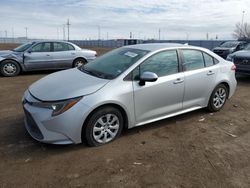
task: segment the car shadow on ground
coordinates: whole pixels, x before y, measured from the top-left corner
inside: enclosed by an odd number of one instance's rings
[[[4,151],[7,156],[12,157],[14,156],[15,158],[19,157],[24,158],[27,156],[27,153],[35,153],[38,158],[47,156],[52,155],[58,155],[69,152],[81,150],[90,149],[85,143],[79,144],[63,145],[59,145],[47,144],[39,142],[31,138],[31,137],[27,132],[24,127],[24,120],[23,122],[24,115],[16,118],[15,117],[15,121],[6,121],[6,126],[13,127],[4,131],[4,136],[0,140],[0,148]],[[126,130],[125,129],[119,138],[123,138],[130,137],[139,133],[143,134],[154,129],[157,130],[163,127],[169,127],[175,126],[178,121],[181,125],[182,120],[183,121],[196,116],[198,118],[208,112],[203,109],[195,111],[170,118],[169,118],[145,125]],[[116,140],[108,145],[114,144],[117,140]]]

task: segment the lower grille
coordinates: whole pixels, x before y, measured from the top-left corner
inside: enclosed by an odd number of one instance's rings
[[[43,139],[44,138],[41,132],[33,118],[29,112],[24,108],[24,110],[26,117],[27,124],[28,128],[31,133],[33,137],[39,140]]]

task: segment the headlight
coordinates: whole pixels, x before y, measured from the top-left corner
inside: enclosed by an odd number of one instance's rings
[[[56,116],[63,113],[72,107],[83,98],[81,97],[77,97],[77,98],[66,100],[58,102],[33,102],[32,105],[38,107],[43,108],[47,108],[52,110],[53,112],[52,111],[52,116]]]

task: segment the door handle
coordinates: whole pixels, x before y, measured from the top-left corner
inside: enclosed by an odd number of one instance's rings
[[[207,74],[208,76],[211,75],[216,74],[214,72],[210,70]]]
[[[48,54],[46,54],[46,56],[51,56]]]
[[[75,55],[75,53],[71,53],[71,55]]]
[[[181,83],[185,80],[184,79],[178,78],[172,83],[177,84]]]

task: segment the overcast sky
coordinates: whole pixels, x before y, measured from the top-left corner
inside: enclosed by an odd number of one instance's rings
[[[143,39],[154,38],[159,38],[159,28],[161,32],[161,39],[206,39],[207,33],[209,37],[215,39],[216,35],[221,39],[231,39],[234,28],[236,23],[242,20],[243,11],[245,11],[244,20],[250,22],[250,0],[0,0],[0,37],[4,37],[7,31],[8,37],[18,37],[25,36],[25,27],[28,27],[28,38],[46,38],[63,39],[63,26],[69,17],[70,23],[70,39],[98,39],[98,26],[100,29],[101,39],[125,38],[129,38],[129,33],[132,32],[134,37]]]

